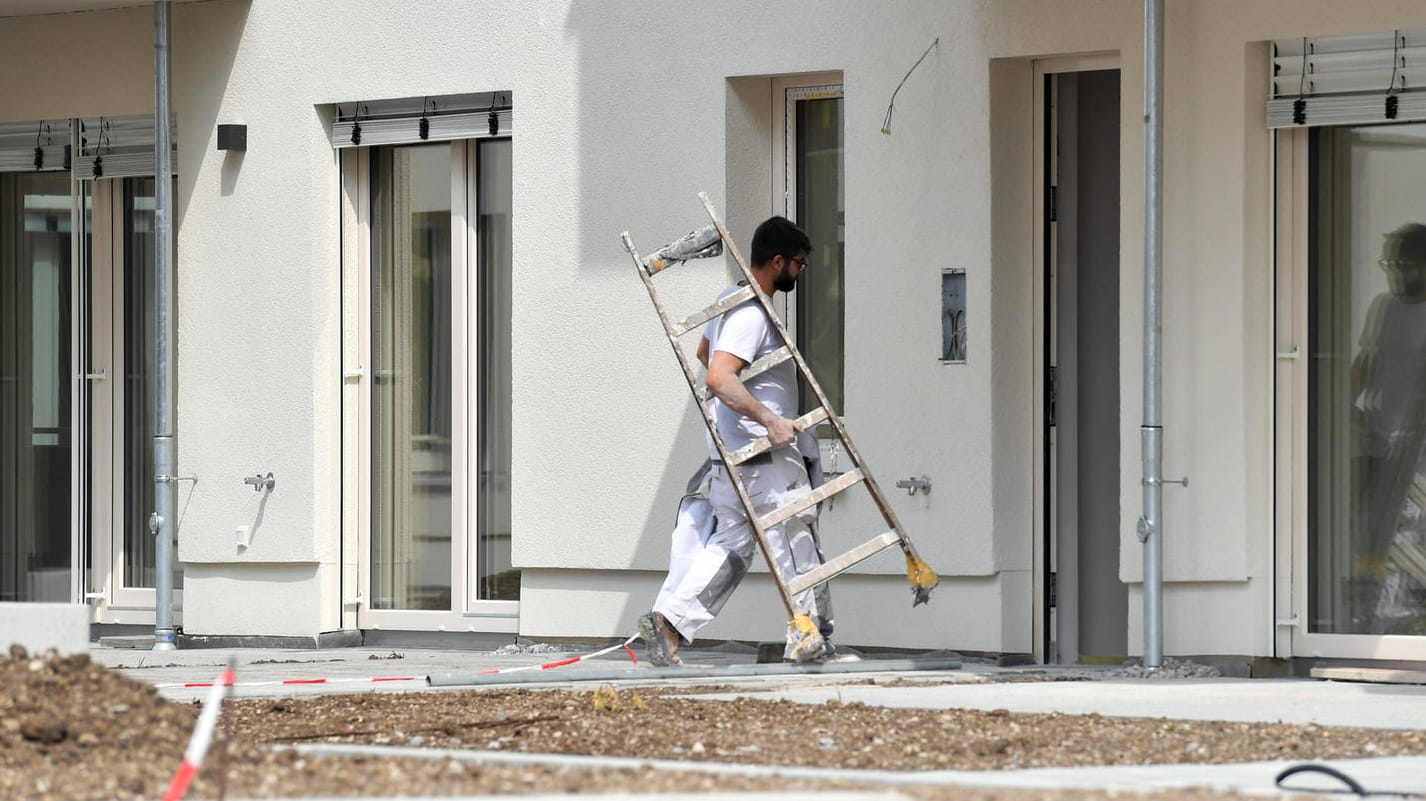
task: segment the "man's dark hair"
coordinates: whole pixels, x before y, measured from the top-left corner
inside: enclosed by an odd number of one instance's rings
[[[1426,262],[1426,226],[1416,223],[1409,223],[1387,233],[1384,248],[1384,258],[1420,264]]]
[[[780,255],[789,260],[798,255],[799,251],[811,252],[810,240],[805,232],[789,220],[781,216],[773,216],[759,225],[753,235],[750,252],[751,266],[762,266],[769,262],[776,256]]]

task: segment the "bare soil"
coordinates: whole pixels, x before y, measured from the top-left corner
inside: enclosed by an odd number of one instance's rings
[[[486,766],[443,760],[299,756],[288,747],[298,743],[339,742],[447,748],[893,770],[994,769],[1076,765],[1210,763],[1251,760],[1426,754],[1426,733],[1299,726],[1013,714],[1006,712],[896,710],[833,702],[818,706],[755,700],[699,701],[660,690],[598,688],[583,690],[482,690],[242,700],[232,703],[222,726],[231,733],[213,747],[188,798],[263,798],[554,792],[684,792],[786,789],[787,782],[640,770],[573,770],[548,767]],[[0,662],[0,799],[119,799],[160,797],[177,768],[198,716],[199,705],[167,702],[150,686],[90,662],[86,655],[29,657],[17,648]],[[1031,798],[1080,799],[1092,794],[900,788],[909,795],[1012,801]],[[1193,791],[1163,795],[1175,799],[1220,798],[1219,794]],[[867,789],[862,785],[826,782],[816,789]]]

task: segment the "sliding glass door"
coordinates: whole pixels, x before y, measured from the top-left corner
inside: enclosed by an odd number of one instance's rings
[[[71,498],[73,458],[71,357],[72,315],[71,186],[68,173],[0,174],[0,601],[71,601],[73,579]]]

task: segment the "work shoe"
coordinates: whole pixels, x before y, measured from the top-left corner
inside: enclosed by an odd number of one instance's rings
[[[825,651],[818,661],[826,663],[831,662],[841,663],[846,662],[861,662],[863,657],[851,651],[844,651],[837,648],[832,641],[826,639],[825,646]]]
[[[638,623],[639,634],[647,649],[647,658],[651,664],[658,667],[680,666],[684,663],[677,654],[680,644],[680,637],[669,625],[662,615],[656,612],[651,612],[639,618]]]

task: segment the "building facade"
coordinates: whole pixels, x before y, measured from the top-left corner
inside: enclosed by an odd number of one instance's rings
[[[1044,661],[1115,659],[1143,652],[1140,425],[1143,418],[1144,8],[1132,0],[766,4],[205,1],[172,6],[172,95],[176,212],[178,448],[177,618],[188,635],[315,637],[327,632],[473,632],[552,639],[627,636],[661,583],[675,507],[703,453],[702,423],[619,236],[650,250],[707,222],[696,193],[708,191],[741,244],[772,213],[798,220],[815,242],[811,270],[784,314],[918,548],[944,579],[929,605],[911,609],[900,558],[882,555],[834,581],[838,639],[850,645],[1027,654]],[[1415,324],[1416,229],[1426,218],[1426,116],[1412,90],[1426,75],[1426,10],[1411,2],[1168,0],[1165,47],[1163,408],[1165,475],[1189,480],[1164,487],[1165,654],[1426,660],[1426,569],[1415,478],[1419,454]],[[119,2],[0,0],[0,600],[89,602],[98,624],[153,624],[155,548],[146,523],[153,503],[154,8]],[[705,635],[713,639],[779,640],[784,622],[772,585],[758,569]],[[878,532],[874,506],[854,492],[823,506],[824,549],[838,553]],[[694,311],[734,276],[730,265],[701,261],[661,277],[672,304]],[[824,439],[823,463],[835,472],[848,458]],[[926,475],[930,491],[894,486]]]

